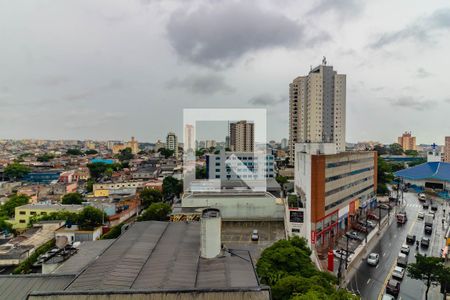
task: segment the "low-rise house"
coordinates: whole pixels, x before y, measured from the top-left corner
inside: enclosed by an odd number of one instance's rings
[[[72,225],[70,226],[63,226],[55,231],[55,237],[56,241],[65,239],[67,243],[81,242],[88,241],[93,241],[99,239],[102,233],[102,227],[100,226],[92,230],[83,229],[76,225]]]

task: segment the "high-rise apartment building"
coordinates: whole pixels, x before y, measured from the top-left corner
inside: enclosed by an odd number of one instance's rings
[[[338,152],[345,151],[345,132],[346,110],[346,74],[337,74],[331,65],[327,67],[325,57],[322,64],[310,70],[309,75],[296,77],[289,86],[290,108],[289,120],[290,124],[289,149],[290,161],[293,165],[295,158],[295,143],[335,143]]]
[[[411,136],[411,132],[404,132],[402,136],[400,137],[398,137],[398,145],[399,143],[402,147],[404,151],[409,150],[417,150],[416,143],[416,137]]]
[[[444,154],[443,158],[445,162],[449,162],[450,164],[450,136],[446,136],[445,139],[444,150]]]
[[[195,145],[194,130],[194,126],[190,124],[186,124],[185,127],[184,144],[184,148],[186,151],[190,151],[194,150]]]
[[[240,152],[254,152],[254,124],[246,121],[240,121],[238,122],[233,122],[229,124],[230,147],[231,151]]]
[[[177,137],[174,132],[170,132],[167,134],[166,143],[166,148],[170,150],[174,151],[175,158],[176,157],[178,157],[178,141]]]

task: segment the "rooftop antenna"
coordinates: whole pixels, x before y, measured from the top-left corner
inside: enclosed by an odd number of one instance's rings
[[[327,61],[325,56],[323,56],[322,64],[325,65],[327,64]]]

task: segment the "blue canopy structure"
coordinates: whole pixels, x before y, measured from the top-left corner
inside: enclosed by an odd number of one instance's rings
[[[398,171],[394,173],[395,176],[411,180],[434,180],[450,182],[450,163],[442,162],[426,162],[428,163],[421,164],[413,167]]]

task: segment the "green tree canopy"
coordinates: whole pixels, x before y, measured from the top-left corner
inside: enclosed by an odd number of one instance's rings
[[[79,213],[78,218],[78,224],[81,229],[90,230],[102,225],[103,221],[106,217],[103,211],[94,207],[90,206],[87,206]]]
[[[416,262],[408,264],[407,271],[408,275],[413,279],[415,279],[423,281],[427,287],[425,296],[428,300],[428,292],[431,285],[437,285],[440,283],[440,279],[442,275],[444,268],[442,260],[438,257],[434,257],[424,256],[419,253],[416,256]]]
[[[121,162],[128,161],[134,158],[134,155],[132,153],[132,149],[128,147],[122,150],[121,150],[117,157]]]
[[[389,146],[389,154],[394,155],[402,155],[404,153],[403,149],[401,145],[397,143],[394,143]]]
[[[43,154],[37,157],[37,161],[40,162],[48,162],[56,157],[54,155],[49,153],[44,153],[46,154]]]
[[[152,204],[157,202],[161,202],[163,198],[163,194],[158,190],[152,188],[146,187],[140,193],[140,198],[144,209],[148,207]]]
[[[96,180],[104,176],[112,175],[112,171],[116,171],[121,169],[122,165],[118,163],[112,164],[108,164],[101,162],[97,162],[93,163],[89,163],[87,166],[89,169],[91,177],[95,180]]]
[[[35,216],[30,219],[30,223],[32,224],[37,222],[40,221],[57,220],[61,220],[66,222],[66,224],[74,225],[78,224],[79,220],[79,216],[78,213],[74,212],[66,211],[59,211],[57,212],[52,212],[48,214],[44,215]]]
[[[93,149],[88,149],[90,150],[86,150],[85,153],[87,155],[93,155],[98,154],[98,151],[97,151]]]
[[[178,196],[182,193],[183,189],[182,181],[175,178],[171,176],[168,176],[163,179],[163,194],[166,199],[170,199],[174,197],[174,196]]]
[[[83,152],[79,149],[68,149],[66,153],[66,154],[71,155],[78,156],[83,155]]]
[[[374,151],[376,151],[378,155],[378,156],[387,154],[388,153],[388,149],[382,145],[375,145],[374,147]]]
[[[195,178],[198,179],[207,179],[207,173],[206,166],[202,167],[197,167],[196,170],[196,174]]]
[[[394,178],[392,171],[392,165],[380,157],[378,157],[377,168],[377,181],[378,179],[377,186],[377,193],[381,195],[387,194],[388,190],[386,184],[391,182]]]
[[[4,170],[4,175],[9,178],[15,180],[21,179],[28,174],[31,170],[29,167],[16,162],[13,163],[8,165]]]
[[[25,205],[29,203],[30,197],[25,195],[19,194],[21,195],[14,195],[10,196],[6,202],[2,205],[0,207],[0,216],[6,216],[11,218],[14,217],[15,213],[15,208],[19,206]]]
[[[157,151],[166,158],[168,158],[174,155],[174,151],[166,148],[161,148]]]
[[[83,200],[83,195],[77,192],[73,192],[75,193],[71,193],[65,194],[62,198],[62,204],[82,204]]]
[[[5,216],[0,216],[0,231],[6,231],[10,233],[13,229],[12,230],[12,225],[8,222],[7,221],[9,218]]]
[[[288,182],[288,178],[284,176],[280,175],[277,175],[276,177],[276,181],[282,186]]]
[[[144,210],[142,215],[138,218],[138,221],[147,221],[151,220],[164,221],[168,220],[169,216],[169,215],[172,211],[171,206],[168,204],[163,202],[159,202],[157,203],[152,203],[148,208]]]
[[[404,151],[405,155],[413,156],[415,157],[419,155],[418,151],[416,150],[406,150]]]

